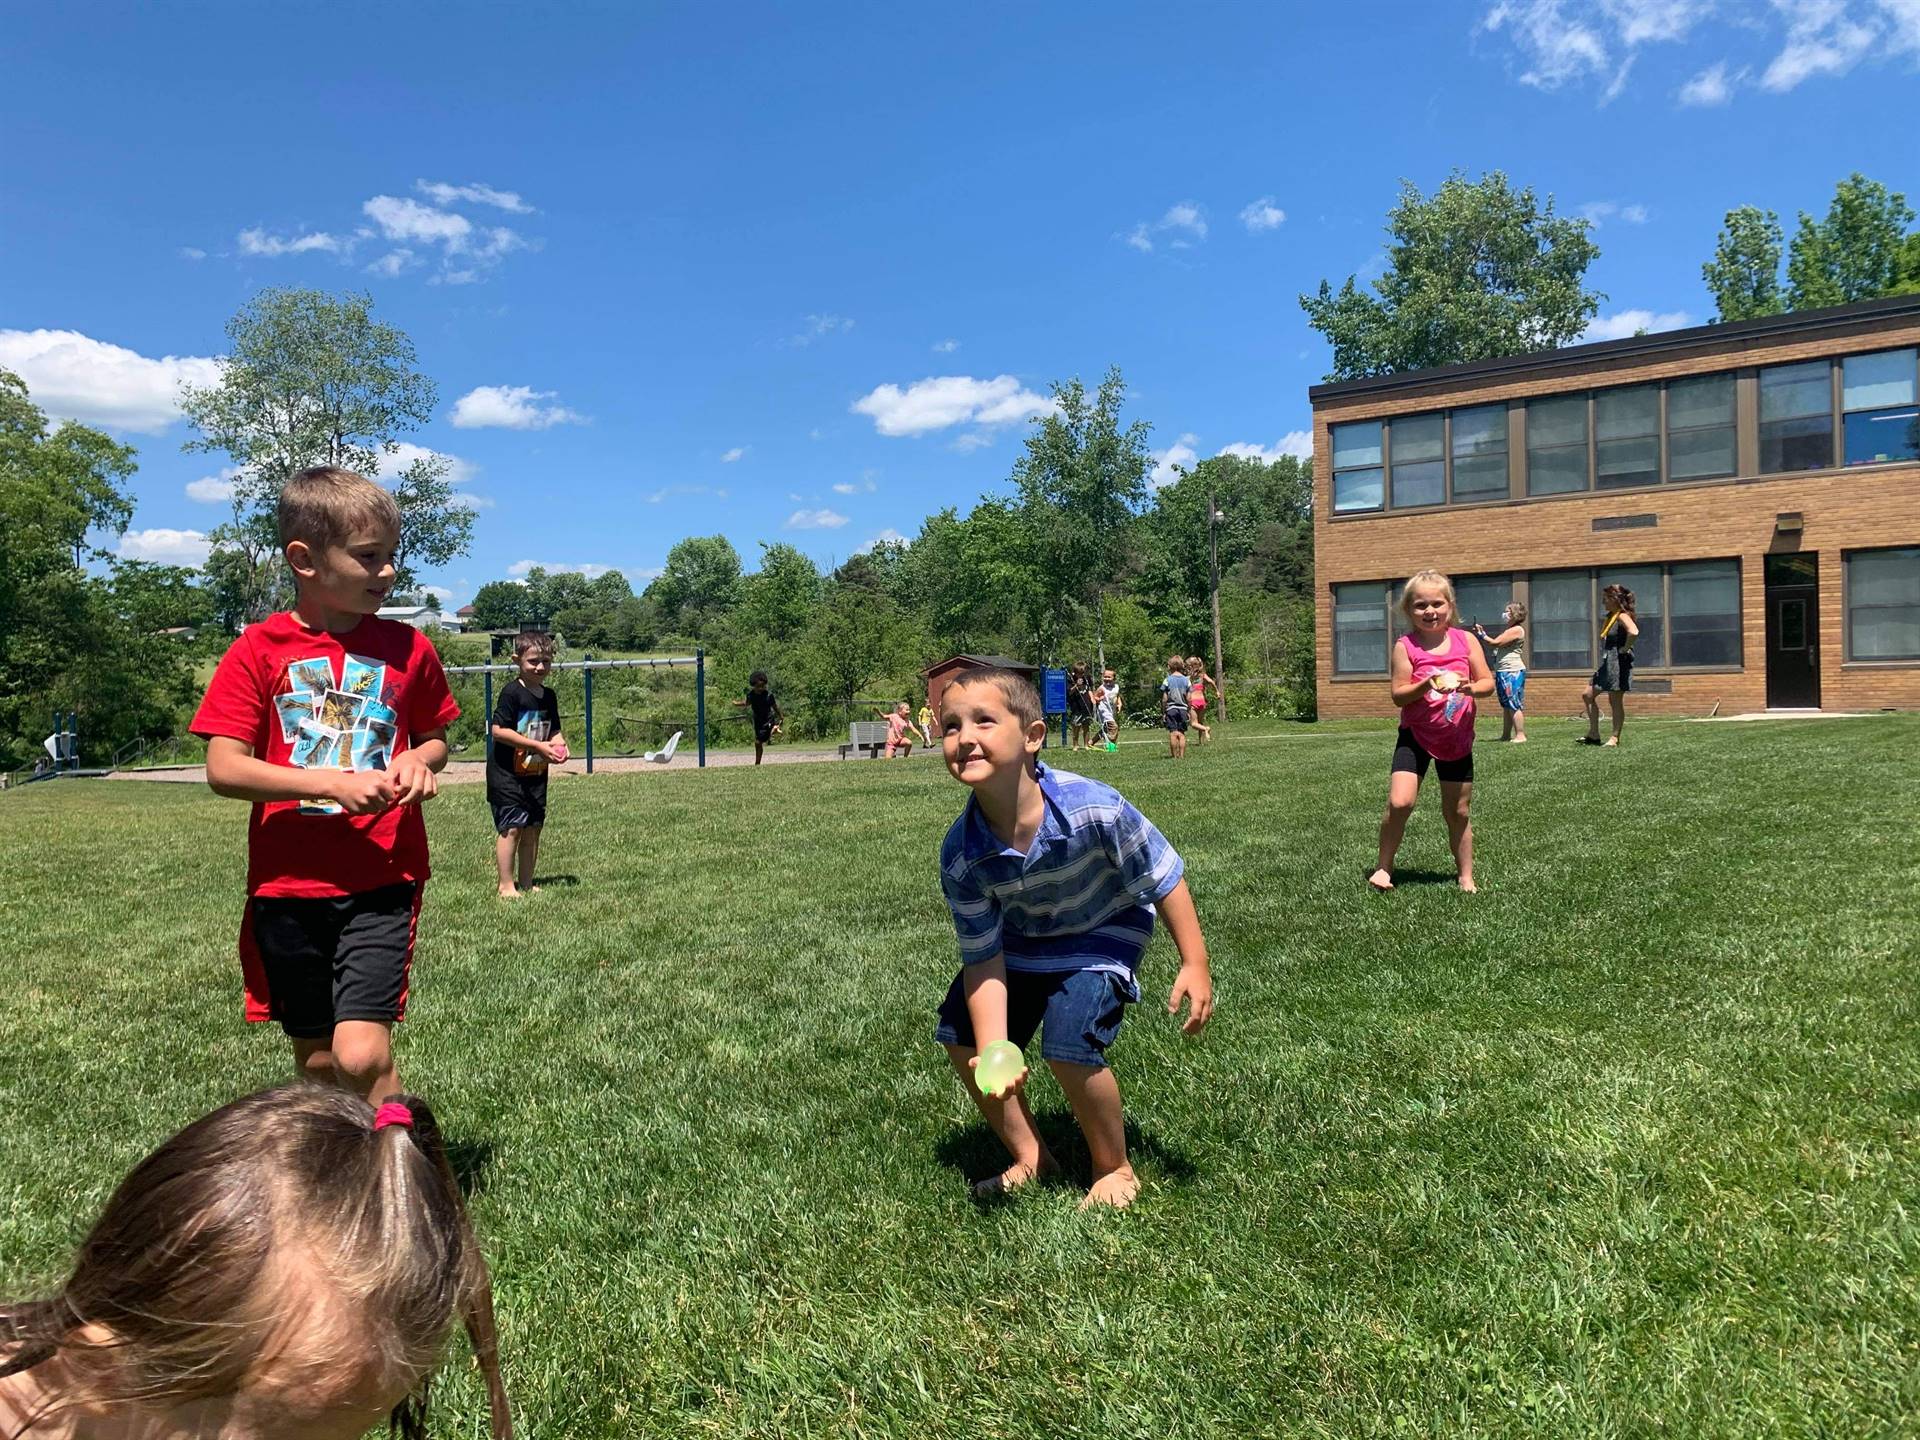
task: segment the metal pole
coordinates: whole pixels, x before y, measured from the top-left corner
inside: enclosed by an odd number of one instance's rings
[[[484,673],[484,712],[482,718],[482,731],[490,748],[492,741],[491,737],[492,717],[494,711],[493,676],[491,668],[487,668]],[[483,750],[483,758],[490,753],[490,749]]]
[[[584,713],[586,774],[591,775],[594,769],[593,683],[593,670],[589,668],[584,671]]]
[[[1210,574],[1215,692],[1214,699],[1218,707],[1217,720],[1225,722],[1224,675],[1219,596],[1219,573],[1217,549],[1217,523],[1225,517],[1216,508],[1211,486],[1207,498],[1209,527]]]
[[[696,651],[696,719],[699,768],[705,768],[707,743],[706,727],[705,676],[704,649],[699,647]]]

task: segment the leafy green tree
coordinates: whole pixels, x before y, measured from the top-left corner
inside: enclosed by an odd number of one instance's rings
[[[738,602],[742,568],[739,554],[723,535],[685,538],[670,549],[663,572],[643,593],[657,605],[665,628],[699,638],[705,627],[723,618]]]
[[[214,620],[213,598],[202,582],[202,573],[191,568],[134,561],[119,561],[112,566],[111,599],[119,618],[138,634],[154,634],[168,629],[195,628],[208,625]]]
[[[1776,213],[1747,205],[1727,212],[1713,259],[1701,268],[1704,281],[1715,297],[1719,321],[1731,322],[1780,314],[1785,307],[1778,280],[1784,236]]]
[[[317,290],[267,289],[254,296],[226,325],[228,345],[216,384],[182,389],[182,409],[200,433],[185,449],[228,454],[238,469],[232,522],[214,534],[216,552],[239,550],[241,558],[211,569],[257,619],[274,588],[260,581],[256,559],[283,484],[298,469],[327,463],[371,474],[397,449],[398,438],[430,420],[438,395],[432,380],[414,370],[416,350],[403,331],[373,319],[370,295],[333,296]],[[474,512],[455,503],[444,456],[419,457],[401,471],[393,488],[402,513],[397,589],[413,586],[420,566],[438,565],[467,552]]]
[[[472,599],[472,624],[479,629],[509,629],[517,627],[523,619],[531,618],[531,597],[526,586],[509,581],[495,581],[481,585]]]
[[[1827,215],[1819,221],[1802,211],[1787,262],[1787,307],[1795,311],[1844,304],[1898,292],[1907,258],[1907,227],[1916,218],[1904,195],[1856,172],[1839,183]]]
[[[1106,593],[1115,584],[1138,508],[1145,502],[1152,460],[1146,444],[1150,426],[1140,419],[1122,428],[1120,418],[1127,388],[1118,367],[1109,369],[1091,400],[1078,378],[1051,386],[1057,409],[1037,421],[1013,470],[1023,520],[1036,542],[1032,555],[1059,605],[1083,601],[1093,606],[1095,650],[1104,664],[1103,610]],[[1057,627],[1042,631],[1045,640],[1057,639]]]
[[[1317,294],[1298,297],[1311,325],[1329,340],[1334,353],[1328,381],[1341,381],[1559,347],[1580,337],[1606,296],[1584,288],[1584,274],[1598,254],[1586,221],[1555,216],[1552,196],[1541,202],[1530,187],[1516,190],[1500,170],[1473,182],[1457,170],[1429,198],[1404,181],[1400,199],[1388,217],[1387,269],[1367,296],[1351,275],[1337,293],[1323,280]]]
[[[806,628],[820,599],[824,582],[814,561],[789,543],[763,544],[759,570],[745,577],[740,586],[740,599],[735,618],[742,630],[763,635],[777,644],[786,645]]]
[[[846,585],[829,585],[804,640],[795,655],[802,688],[821,731],[844,721],[865,688],[878,682],[899,688],[902,699],[916,669],[922,641],[910,619],[889,598]]]

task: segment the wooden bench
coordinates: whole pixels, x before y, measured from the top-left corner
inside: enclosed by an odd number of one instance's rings
[[[845,760],[856,751],[865,751],[868,758],[879,758],[887,749],[887,723],[878,721],[856,721],[849,724],[849,741],[838,746],[839,758]]]

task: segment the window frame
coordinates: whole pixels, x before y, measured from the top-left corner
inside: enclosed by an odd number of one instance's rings
[[[1593,632],[1603,611],[1601,573],[1658,569],[1660,576],[1659,604],[1663,635],[1663,659],[1635,665],[1638,672],[1653,674],[1739,673],[1745,671],[1745,617],[1741,600],[1744,582],[1742,561],[1738,555],[1696,557],[1680,560],[1567,567],[1514,573],[1516,578],[1525,577],[1528,587],[1527,653],[1530,671],[1537,668],[1545,676],[1575,676],[1588,673],[1598,661],[1595,636],[1589,634],[1589,663],[1573,667],[1536,667],[1533,658],[1537,610],[1535,584],[1542,578],[1586,573],[1588,585],[1589,632]],[[1736,648],[1743,658],[1735,664],[1706,664],[1676,663],[1673,659],[1674,619],[1672,603],[1673,573],[1676,567],[1708,564],[1732,565],[1735,588]]]
[[[1895,667],[1910,668],[1920,664],[1920,648],[1911,654],[1895,656],[1857,656],[1854,643],[1853,560],[1858,555],[1876,555],[1912,551],[1916,558],[1916,565],[1920,565],[1920,545],[1896,545],[1860,547],[1842,550],[1842,658],[1844,664],[1868,667]]]
[[[1506,424],[1510,409],[1506,401],[1494,401],[1473,405],[1452,407],[1445,411],[1445,482],[1446,504],[1450,506],[1498,503],[1512,500],[1512,447]],[[1500,413],[1502,442],[1500,453],[1504,462],[1505,485],[1498,491],[1469,497],[1463,500],[1457,497],[1455,489],[1455,462],[1458,457],[1454,447],[1454,418],[1457,413],[1478,410],[1496,410]]]
[[[1666,407],[1666,381],[1652,379],[1589,391],[1591,465],[1590,466],[1590,493],[1604,494],[1656,488],[1664,484],[1667,476]],[[1654,477],[1652,481],[1618,485],[1606,485],[1601,483],[1600,448],[1605,443],[1648,439],[1654,442]],[[1650,389],[1653,393],[1654,410],[1652,431],[1603,438],[1598,434],[1600,401],[1605,396]]]
[[[1838,452],[1838,467],[1849,471],[1872,468],[1878,466],[1920,463],[1920,455],[1896,457],[1891,459],[1849,462],[1846,457],[1847,442],[1846,421],[1852,415],[1868,414],[1892,407],[1866,406],[1849,409],[1845,401],[1845,369],[1847,360],[1861,359],[1880,354],[1895,354],[1908,350],[1914,354],[1913,374],[1914,400],[1905,403],[1920,411],[1920,343],[1909,346],[1896,346],[1881,350],[1870,350],[1838,357],[1837,367],[1839,374],[1836,382],[1837,404],[1836,436]],[[1916,428],[1920,428],[1920,420],[1915,421]]]
[[[1687,484],[1706,483],[1738,477],[1739,471],[1740,428],[1739,413],[1739,379],[1737,370],[1715,370],[1693,375],[1671,377],[1661,383],[1661,471],[1663,484]],[[1677,428],[1672,424],[1671,390],[1674,385],[1723,378],[1729,382],[1730,413],[1726,425],[1690,425],[1678,427],[1678,432],[1687,435],[1723,430],[1731,431],[1730,467],[1724,471],[1674,478],[1672,471],[1673,438]]]
[[[1334,582],[1329,585],[1329,630],[1331,671],[1335,679],[1357,678],[1376,680],[1390,675],[1391,648],[1397,639],[1393,620],[1395,583],[1388,580],[1375,581],[1360,580]],[[1381,668],[1377,670],[1342,669],[1340,663],[1338,612],[1340,590],[1371,586],[1380,592],[1383,608],[1385,640],[1378,656]]]
[[[1386,512],[1388,495],[1387,487],[1390,470],[1390,417],[1380,417],[1370,420],[1366,419],[1329,423],[1329,514],[1334,517],[1378,514]],[[1339,429],[1376,424],[1380,430],[1380,459],[1379,464],[1341,467],[1336,464],[1339,447],[1336,433]],[[1340,476],[1375,470],[1379,471],[1381,491],[1379,503],[1369,506],[1340,507],[1338,497]]]
[[[1590,495],[1595,493],[1595,440],[1593,390],[1578,391],[1528,397],[1524,406],[1527,462],[1527,499],[1549,499],[1569,495]],[[1584,443],[1568,442],[1536,447],[1533,437],[1533,412],[1536,404],[1580,401],[1583,415]],[[1535,491],[1535,453],[1570,452],[1583,449],[1585,457],[1584,485],[1572,488],[1546,491]]]
[[[1383,510],[1429,510],[1442,508],[1450,503],[1451,477],[1450,441],[1451,437],[1451,411],[1418,412],[1391,417],[1383,428]],[[1438,461],[1441,467],[1441,497],[1438,501],[1407,505],[1400,504],[1396,497],[1393,430],[1403,423],[1436,419],[1440,424],[1440,447]],[[1431,459],[1409,462],[1424,465],[1434,463]]]
[[[1780,362],[1755,366],[1754,455],[1756,475],[1767,477],[1813,474],[1840,468],[1841,427],[1839,419],[1841,356],[1833,355],[1805,360]],[[1809,411],[1768,420],[1764,415],[1765,377],[1769,371],[1814,367],[1822,364],[1827,368],[1827,404],[1824,411]],[[1823,464],[1790,469],[1767,469],[1765,460],[1766,426],[1816,418],[1823,414],[1827,425],[1827,454]]]

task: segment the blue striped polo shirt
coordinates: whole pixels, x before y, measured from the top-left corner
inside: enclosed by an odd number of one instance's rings
[[[940,862],[942,889],[954,919],[963,966],[981,963],[1003,953],[1008,971],[1053,973],[1086,969],[1133,970],[1152,933],[1156,904],[1180,884],[1185,864],[1153,824],[1108,784],[1036,765],[1046,810],[1027,854],[1006,846],[993,833],[973,799],[944,837]]]

